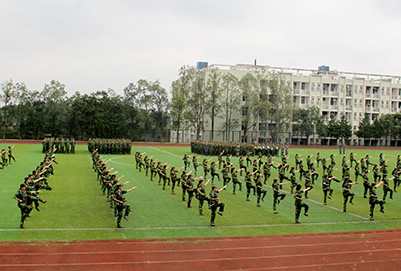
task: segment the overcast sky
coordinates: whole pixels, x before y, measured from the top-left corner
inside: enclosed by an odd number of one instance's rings
[[[170,91],[171,81],[178,79],[178,69],[184,65],[196,65],[196,61],[206,61],[210,64],[252,64],[255,58],[259,65],[305,68],[315,69],[323,64],[340,71],[401,75],[401,0],[338,0],[334,1],[310,0],[253,0],[248,1],[230,0],[56,0],[0,0],[0,82],[11,79],[15,82],[25,82],[30,90],[40,90],[53,79],[65,84],[69,94],[79,91],[85,93],[112,88],[119,94],[129,83],[144,79],[151,81],[159,80],[164,88]]]

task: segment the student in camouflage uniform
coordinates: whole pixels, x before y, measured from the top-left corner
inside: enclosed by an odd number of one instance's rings
[[[355,184],[357,184],[357,182],[351,182],[350,179],[346,179],[344,182],[343,187],[343,196],[344,200],[343,205],[343,212],[347,212],[347,205],[348,199],[350,204],[353,204],[353,199],[355,195],[356,194],[351,191],[351,186]]]
[[[373,215],[374,217],[374,213],[375,205],[380,205],[380,212],[384,213],[384,201],[378,199],[378,197],[376,193],[376,189],[383,183],[381,182],[376,185],[377,184],[373,182],[371,185],[370,190],[369,202],[370,208],[370,220],[374,220]]]
[[[260,200],[264,201],[265,195],[266,197],[267,192],[264,188],[263,190],[263,185],[261,181],[262,178],[261,175],[259,175],[256,181],[255,187],[256,185],[257,201],[257,207],[260,207]]]
[[[24,223],[29,214],[33,207],[32,206],[32,200],[29,198],[33,197],[26,191],[26,187],[25,184],[20,184],[20,188],[16,194],[15,193],[14,199],[18,201],[18,207],[20,208],[21,214],[20,224],[20,228],[24,229]]]
[[[285,184],[289,183],[290,182],[285,182],[279,183],[278,179],[275,178],[273,181],[272,187],[273,191],[273,212],[274,214],[278,214],[278,212],[276,210],[276,205],[281,203],[280,202],[286,197],[286,194],[281,192],[280,191],[280,187]]]
[[[233,167],[231,170],[232,179],[233,187],[233,193],[234,195],[236,191],[236,187],[238,184],[239,188],[239,191],[242,191],[242,184],[238,179],[238,175],[236,174],[244,169],[241,169],[237,170]]]
[[[246,200],[249,201],[250,201],[249,196],[252,189],[253,191],[253,195],[257,194],[256,193],[255,189],[256,189],[251,179],[251,176],[257,173],[259,171],[256,171],[252,173],[248,172],[246,173],[245,180],[247,191]]]
[[[209,200],[207,196],[206,197],[206,192],[205,188],[208,184],[210,182],[210,178],[205,184],[204,181],[201,179],[200,178],[197,188],[197,198],[199,202],[199,208],[198,206],[199,211],[199,215],[204,215],[203,212],[203,205],[205,201],[209,202]]]
[[[211,210],[211,217],[210,226],[215,226],[215,218],[217,209],[219,208],[218,214],[221,216],[223,215],[225,205],[224,204],[224,203],[219,201],[218,193],[222,192],[225,188],[226,190],[227,185],[225,185],[225,186],[218,190],[216,186],[212,186],[212,189],[209,195],[209,199],[210,203],[209,207]]]
[[[123,212],[124,214],[124,219],[128,220],[128,216],[131,211],[130,205],[126,203],[126,198],[125,200],[124,194],[125,194],[137,188],[136,186],[131,188],[127,190],[122,190],[122,186],[121,184],[117,186],[117,189],[112,197],[113,200],[117,209],[117,226],[118,228],[122,228],[121,224],[121,220],[123,216]]]
[[[10,146],[9,145],[7,153],[8,155],[8,161],[11,166],[11,161],[12,159],[15,163],[16,161],[16,160],[12,153],[12,149],[14,148],[14,145]]]
[[[308,212],[309,208],[308,204],[304,203],[302,200],[302,194],[310,189],[311,188],[307,188],[303,190],[302,191],[302,187],[299,183],[296,188],[296,192],[294,197],[295,199],[295,223],[300,223],[299,218],[302,208],[304,208],[304,215],[307,216],[308,216]]]

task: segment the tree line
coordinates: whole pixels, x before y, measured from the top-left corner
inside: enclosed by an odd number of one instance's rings
[[[168,116],[167,112],[168,100],[167,91],[160,85],[159,81],[151,82],[142,79],[135,83],[130,83],[123,91],[123,95],[117,95],[113,89],[98,91],[88,94],[83,94],[76,92],[68,98],[65,85],[55,80],[45,84],[42,90],[29,90],[25,84],[9,80],[4,82],[1,87],[2,92],[0,97],[2,102],[1,113],[2,128],[0,132],[3,139],[8,138],[31,139],[41,139],[45,137],[59,137],[74,138],[80,140],[86,140],[90,138],[125,138],[138,141],[164,141],[168,135],[167,130]]]
[[[178,72],[178,79],[172,82],[170,94],[156,81],[139,80],[135,83],[129,83],[123,90],[123,94],[119,95],[112,89],[98,91],[88,94],[76,92],[68,98],[64,83],[54,80],[44,85],[42,90],[29,90],[23,82],[4,81],[1,86],[1,118],[2,128],[0,132],[2,138],[38,139],[55,136],[85,140],[92,138],[124,138],[136,141],[169,141],[170,131],[175,131],[176,138],[172,140],[178,143],[180,132],[191,129],[194,133],[196,140],[213,140],[216,130],[223,131],[226,136],[225,141],[233,141],[230,135],[232,131],[241,131],[244,141],[251,130],[266,132],[276,144],[282,135],[291,131],[292,136],[305,137],[335,138],[345,140],[350,139],[354,131],[343,113],[338,120],[333,117],[326,125],[318,107],[314,106],[307,108],[294,108],[291,84],[279,75],[260,71],[246,74],[239,79],[230,72],[212,68],[199,70],[189,66],[182,66]],[[355,133],[359,138],[386,138],[386,146],[401,134],[401,113],[383,115],[372,123],[367,113]],[[201,138],[207,124],[211,138]]]

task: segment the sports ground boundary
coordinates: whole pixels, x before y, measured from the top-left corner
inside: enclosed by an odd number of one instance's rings
[[[166,239],[110,240],[59,242],[6,242],[0,243],[0,270],[9,270],[75,270],[187,270],[217,270],[365,270],[398,270],[401,262],[401,230],[348,232],[266,236],[230,237],[204,238]]]
[[[132,142],[132,146],[154,146],[163,147],[161,146],[168,147],[190,147],[190,143],[183,143],[163,142],[165,143],[157,142]],[[362,149],[367,150],[371,149],[372,150],[400,150],[401,152],[401,147],[397,147],[375,146],[347,146],[347,151],[352,150],[358,150]],[[0,139],[0,144],[41,144],[43,140],[29,140],[7,139]],[[292,149],[338,149],[338,146],[318,145],[290,145],[289,148]],[[76,144],[81,145],[87,145],[87,141],[76,141]]]

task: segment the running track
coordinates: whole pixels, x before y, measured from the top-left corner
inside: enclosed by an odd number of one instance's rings
[[[401,269],[401,230],[384,231],[306,234],[296,235],[241,237],[192,239],[123,240],[104,240],[92,241],[35,243],[8,242],[0,243],[0,270],[114,270],[245,270],[397,270]]]

